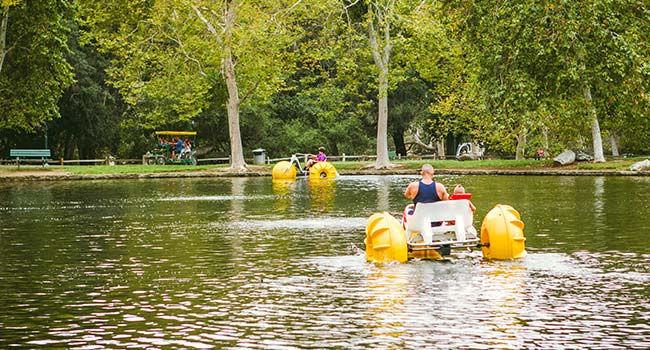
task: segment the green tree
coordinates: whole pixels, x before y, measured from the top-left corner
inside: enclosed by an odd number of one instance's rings
[[[112,52],[116,56],[113,67],[109,72],[112,81],[148,128],[183,120],[188,121],[199,115],[213,103],[224,103],[224,100],[210,101],[208,97],[223,96],[219,93],[214,94],[215,88],[225,88],[227,97],[225,103],[228,119],[229,140],[232,170],[246,171],[241,138],[240,115],[242,104],[249,98],[266,99],[282,85],[287,73],[291,71],[290,58],[292,46],[302,34],[299,27],[294,25],[298,18],[318,15],[319,3],[291,2],[282,0],[272,1],[198,1],[192,4],[179,0],[162,0],[146,2],[123,0],[115,0],[107,2],[84,1],[86,12],[85,18],[90,28],[90,40],[104,50]]]
[[[508,150],[513,148],[516,159],[523,159],[525,151],[527,136],[530,130],[537,128],[542,119],[541,112],[544,106],[545,86],[538,78],[539,71],[546,72],[543,61],[538,60],[540,39],[534,25],[538,15],[538,8],[522,1],[505,5],[499,2],[484,2],[460,3],[452,1],[447,8],[450,14],[448,25],[454,35],[463,45],[468,56],[468,63],[475,68],[470,76],[468,94],[474,95],[466,98],[475,101],[472,109],[475,128],[482,131],[481,139],[494,149]]]
[[[622,96],[618,91],[645,78],[640,73],[641,65],[647,64],[647,56],[643,59],[640,47],[649,28],[647,18],[648,8],[637,1],[597,1],[588,5],[574,3],[552,2],[546,6],[545,11],[549,18],[544,29],[551,42],[556,43],[552,52],[558,62],[558,66],[562,68],[556,75],[556,80],[569,91],[568,96],[583,100],[582,107],[590,121],[595,161],[605,161],[600,128],[600,120],[605,118],[605,101],[617,95]],[[631,99],[621,101],[623,105],[631,103]]]
[[[0,108],[0,129],[34,132],[41,129],[45,122],[59,116],[58,101],[64,90],[72,81],[71,68],[64,56],[68,49],[66,42],[67,33],[66,18],[70,18],[72,12],[70,3],[65,0],[26,0],[22,1],[2,0],[0,7],[2,15],[0,26]]]
[[[64,159],[73,159],[76,152],[80,159],[104,158],[110,154],[117,155],[120,144],[120,131],[119,124],[122,116],[125,111],[118,92],[106,85],[107,77],[105,71],[109,64],[106,55],[100,54],[92,46],[79,46],[80,32],[75,22],[69,25],[71,29],[69,33],[68,44],[70,51],[66,56],[68,61],[74,69],[74,83],[68,87],[59,102],[60,118],[47,123],[53,146]],[[125,139],[133,139],[134,135],[128,135]],[[130,156],[141,156],[141,150],[136,154]]]
[[[643,33],[648,33],[647,7],[636,1],[597,1],[585,3],[547,0],[507,2],[445,1],[450,27],[471,50],[472,61],[477,63],[479,90],[484,99],[487,114],[505,118],[502,122],[494,121],[494,126],[501,130],[508,125],[516,125],[515,130],[524,131],[542,124],[541,119],[549,117],[546,111],[555,111],[554,117],[562,120],[554,124],[563,127],[569,124],[582,125],[568,119],[574,116],[588,121],[596,161],[604,161],[600,120],[606,119],[603,101],[611,97],[624,95],[615,91],[645,79],[641,69],[645,64],[640,46],[643,42]],[[632,99],[627,99],[624,104],[629,106]]]
[[[475,121],[477,104],[469,100],[469,83],[472,72],[466,50],[460,42],[449,33],[438,3],[434,2],[430,4],[421,3],[420,15],[411,17],[411,21],[405,22],[406,34],[410,39],[395,59],[415,72],[418,79],[426,91],[414,98],[427,104],[428,113],[416,113],[411,126],[411,136],[420,147],[434,152],[444,160],[446,153],[446,141],[450,136],[477,139],[481,134]]]
[[[395,91],[391,95],[390,102],[392,106],[389,118],[390,123],[389,130],[394,142],[396,153],[406,157],[407,154],[405,135],[412,128],[413,120],[422,121],[430,119],[431,114],[428,109],[432,101],[430,92],[430,88],[424,80],[414,71],[408,71],[405,79],[399,83]],[[423,146],[429,150],[431,150],[427,144]]]
[[[377,159],[374,165],[377,168],[386,168],[394,166],[389,162],[388,153],[388,126],[389,110],[388,106],[389,94],[405,76],[404,72],[408,69],[408,66],[396,64],[391,60],[395,54],[399,55],[418,32],[414,31],[409,32],[409,23],[420,20],[420,24],[426,24],[427,20],[421,21],[421,18],[431,18],[429,12],[430,8],[425,2],[417,1],[373,0],[362,1],[340,0],[344,10],[344,15],[348,22],[348,35],[356,50],[360,49],[359,43],[361,38],[366,38],[363,47],[373,60],[376,77],[377,105],[377,128],[376,149]]]

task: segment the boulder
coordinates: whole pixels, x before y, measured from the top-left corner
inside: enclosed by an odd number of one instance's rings
[[[633,164],[632,164],[629,169],[632,171],[637,171],[650,170],[650,160],[647,159]]]
[[[576,154],[571,150],[566,150],[554,158],[553,157],[553,161],[557,164],[562,165],[567,165],[573,163],[576,159]]]
[[[481,158],[480,155],[479,155],[475,153],[464,153],[457,156],[457,160],[461,161],[470,160],[477,160]]]
[[[577,161],[593,161],[594,159],[594,157],[587,153],[581,150],[578,150],[576,154],[575,159]]]

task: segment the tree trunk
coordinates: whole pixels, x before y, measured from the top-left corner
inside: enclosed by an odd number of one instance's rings
[[[471,142],[472,146],[472,153],[475,154],[477,159],[481,159],[483,158],[484,150],[481,146],[479,142],[476,140],[474,140]]]
[[[9,15],[9,6],[3,6],[2,9],[2,17],[0,25],[0,73],[2,70],[3,64],[7,53],[6,46],[6,35],[8,23]]]
[[[416,132],[412,134],[413,137],[415,141],[414,144],[418,145],[420,147],[425,150],[431,151],[432,152],[436,152],[436,148],[435,148],[430,144],[425,144],[420,138],[419,134],[419,130],[416,130]]]
[[[518,132],[516,136],[517,141],[515,159],[517,160],[521,160],[525,159],[525,158],[526,136],[527,132],[525,128],[524,128]]]
[[[241,138],[239,120],[239,112],[240,102],[232,54],[232,31],[234,24],[235,17],[234,6],[230,5],[225,15],[225,21],[224,59],[223,59],[225,79],[228,93],[227,109],[231,152],[231,170],[236,171],[247,171],[247,164],[245,163]]]
[[[330,142],[327,147],[328,147],[328,152],[335,155],[339,154],[338,147],[337,143],[335,142]]]
[[[68,133],[65,137],[64,152],[63,151],[64,157],[64,159],[69,160],[73,159],[75,151],[76,145],[74,141],[74,136],[73,138],[72,134]]]
[[[224,13],[224,20],[223,33],[224,37],[223,44],[224,49],[223,68],[228,95],[227,108],[230,142],[230,151],[231,165],[230,170],[243,172],[248,170],[244,159],[239,122],[239,110],[241,101],[239,96],[233,59],[232,46],[232,33],[235,22],[236,12],[235,14],[236,4],[229,2]],[[219,38],[220,34],[216,29],[202,14],[200,9],[196,6],[192,6],[197,16],[206,26],[208,31],[215,36]]]
[[[592,137],[594,156],[594,162],[605,162],[602,139],[601,133],[597,116],[597,112],[595,107],[592,102],[592,98],[589,85],[585,85],[583,89],[584,97],[592,119],[591,129],[592,133]]]
[[[394,165],[389,162],[387,137],[388,127],[388,90],[389,68],[390,53],[392,49],[390,37],[390,18],[392,14],[394,3],[391,2],[391,5],[386,9],[379,10],[379,7],[374,7],[377,13],[373,14],[373,6],[369,6],[369,14],[371,18],[368,25],[369,42],[373,59],[378,69],[379,73],[378,112],[377,135],[377,158],[375,164],[375,168],[380,169],[385,168],[389,168]],[[374,16],[379,19],[378,23],[383,23],[383,46],[381,52],[377,39],[372,17]]]
[[[438,159],[440,159],[445,160],[446,158],[445,143],[443,138],[442,140],[438,140],[434,143],[436,143],[437,153]]]
[[[612,155],[612,156],[617,157],[621,156],[620,155],[618,145],[618,138],[616,134],[617,133],[612,132],[610,135],[609,139],[611,147]]]
[[[396,154],[403,156],[406,156],[406,148],[404,138],[404,130],[400,129],[399,130],[395,130],[392,134],[393,142],[394,140]]]
[[[544,126],[542,130],[543,140],[543,146],[545,151],[547,151],[549,149],[548,132],[548,127]],[[548,117],[551,118],[551,116]]]
[[[388,154],[387,129],[388,111],[388,69],[384,68],[380,73],[379,78],[379,90],[377,136],[377,157],[375,165],[376,169],[387,168],[390,166]]]

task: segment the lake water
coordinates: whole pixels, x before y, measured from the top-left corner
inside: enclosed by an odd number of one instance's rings
[[[447,262],[411,261],[406,264],[373,265],[365,261],[363,240],[366,220],[374,212],[386,210],[399,217],[406,202],[401,193],[413,176],[345,176],[332,181],[299,180],[293,183],[273,183],[270,178],[160,179],[66,182],[0,183],[0,348],[145,349],[179,348],[272,349],[517,349],[528,348],[561,349],[650,349],[650,177],[453,176],[436,176],[449,189],[461,182],[473,195],[472,202],[478,207],[475,223],[477,229],[488,210],[497,203],[510,204],[522,214],[529,256],[520,261],[487,261],[476,251],[456,252]]]

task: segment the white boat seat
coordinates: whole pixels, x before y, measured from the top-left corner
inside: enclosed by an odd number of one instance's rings
[[[406,223],[405,228],[407,239],[410,244],[414,232],[421,234],[422,240],[418,245],[429,245],[443,241],[462,242],[478,240],[476,230],[473,225],[473,215],[468,200],[462,199],[460,200],[454,200],[440,201],[433,203],[418,203],[415,208],[414,212],[410,215],[406,215]],[[455,237],[450,238],[449,232],[453,232]]]

